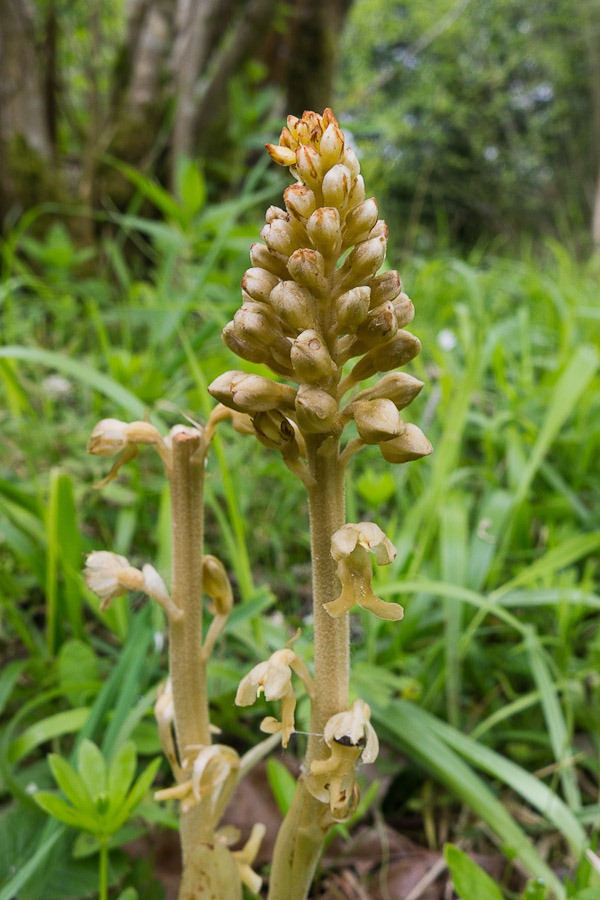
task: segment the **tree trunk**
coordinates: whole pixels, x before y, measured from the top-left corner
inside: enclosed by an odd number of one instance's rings
[[[332,103],[334,74],[339,52],[339,40],[352,0],[294,0],[288,36],[288,56],[285,79],[285,86],[287,97],[287,111],[300,117],[305,109],[320,112]]]
[[[44,93],[34,46],[34,24],[33,9],[27,0],[0,0],[0,216],[3,220],[11,208],[26,208],[56,197],[56,181],[50,167],[53,154],[44,99]]]

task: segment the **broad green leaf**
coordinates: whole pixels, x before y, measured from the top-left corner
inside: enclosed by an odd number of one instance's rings
[[[193,217],[203,208],[206,202],[206,184],[203,176],[197,164],[181,156],[176,164],[175,178],[177,195],[188,216]]]
[[[461,900],[503,900],[502,893],[492,878],[465,853],[457,847],[448,843],[444,848],[444,856],[452,877],[453,885]]]
[[[0,672],[0,715],[1,715],[22,672],[24,671],[28,664],[27,660],[17,660],[7,664]]]
[[[80,830],[88,831],[92,833],[102,833],[102,829],[98,827],[98,820],[89,813],[75,808],[56,795],[49,792],[40,791],[34,795],[34,799],[41,808],[55,818],[65,824]]]
[[[126,798],[115,820],[119,823],[119,827],[133,814],[136,808],[144,798],[152,783],[160,766],[161,759],[157,758],[147,767],[137,780],[132,789]]]
[[[60,756],[56,754],[50,754],[48,758],[49,765],[55,780],[65,796],[75,808],[87,808],[91,815],[95,810],[93,798],[83,780],[70,763]]]
[[[109,766],[108,775],[108,791],[111,808],[116,811],[123,801],[132,783],[135,774],[137,758],[135,745],[133,741],[126,741],[118,750]]]
[[[99,748],[93,742],[88,739],[84,739],[81,744],[78,753],[78,771],[90,794],[94,798],[106,793],[107,789],[107,771],[106,762]]]
[[[80,704],[87,698],[94,683],[99,683],[99,663],[98,658],[90,646],[80,640],[72,639],[64,642],[59,650],[58,665],[59,682],[70,702]]]

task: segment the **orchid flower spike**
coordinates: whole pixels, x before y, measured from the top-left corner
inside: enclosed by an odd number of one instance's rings
[[[296,700],[291,682],[292,670],[301,678],[309,695],[312,694],[312,679],[304,663],[290,647],[277,651],[267,660],[256,665],[240,682],[235,700],[237,706],[247,706],[253,704],[262,693],[268,701],[281,700],[281,722],[273,717],[266,717],[261,724],[261,731],[268,733],[281,733],[283,748],[287,747],[291,735],[295,730],[294,715]]]
[[[391,563],[396,555],[396,550],[384,533],[375,523],[361,522],[356,524],[347,524],[333,534],[331,541],[331,554],[338,563],[337,573],[342,586],[341,595],[335,600],[328,603],[323,606],[332,617],[340,616],[349,611],[354,605],[358,605],[384,619],[397,621],[403,618],[403,608],[397,604],[386,603],[375,595],[371,588],[372,570],[369,553],[373,554],[378,564],[383,565]]]

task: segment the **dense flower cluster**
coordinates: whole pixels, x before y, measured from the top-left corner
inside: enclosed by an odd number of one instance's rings
[[[300,120],[290,116],[277,145],[266,146],[271,156],[298,179],[284,191],[284,208],[269,207],[261,234],[263,242],[252,245],[251,264],[242,281],[243,303],[223,332],[224,343],[237,355],[249,361],[266,365],[276,374],[296,383],[297,387],[239,371],[230,371],[217,378],[208,389],[221,403],[250,417],[258,437],[283,452],[292,444],[302,449],[302,437],[311,434],[339,434],[352,419],[363,444],[378,444],[388,462],[404,462],[431,453],[431,446],[418,427],[404,423],[399,413],[418,393],[423,383],[406,373],[390,373],[343,405],[343,395],[360,381],[405,365],[420,352],[420,341],[404,328],[413,320],[414,308],[395,270],[378,274],[387,252],[387,226],[378,217],[377,202],[366,196],[358,159],[346,141],[331,109],[321,115],[307,111]]]

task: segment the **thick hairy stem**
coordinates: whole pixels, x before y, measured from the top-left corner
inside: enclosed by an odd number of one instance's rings
[[[182,619],[170,622],[170,667],[175,715],[175,730],[180,761],[184,760],[190,748],[211,744],[205,666],[202,650],[202,589],[204,457],[200,454],[194,456],[200,445],[200,438],[186,434],[179,434],[173,438],[173,458],[170,478],[172,517],[172,600],[183,613]],[[203,826],[203,818],[200,806],[195,805],[187,812],[181,814],[181,837],[184,869],[198,843],[211,837]]]
[[[310,736],[303,771],[308,772],[312,761],[327,756],[326,747],[321,737],[325,724],[331,716],[347,708],[349,673],[349,618],[347,614],[338,618],[331,618],[323,605],[337,598],[340,589],[336,568],[330,549],[332,534],[345,524],[344,494],[344,468],[339,459],[339,443],[331,437],[312,436],[307,439],[308,464],[314,483],[308,490],[310,518],[313,577],[315,686],[311,718]],[[276,842],[270,883],[269,900],[304,900],[308,894],[325,838],[332,822],[328,806],[313,798],[306,789],[304,778],[300,778],[291,808],[282,825]]]

